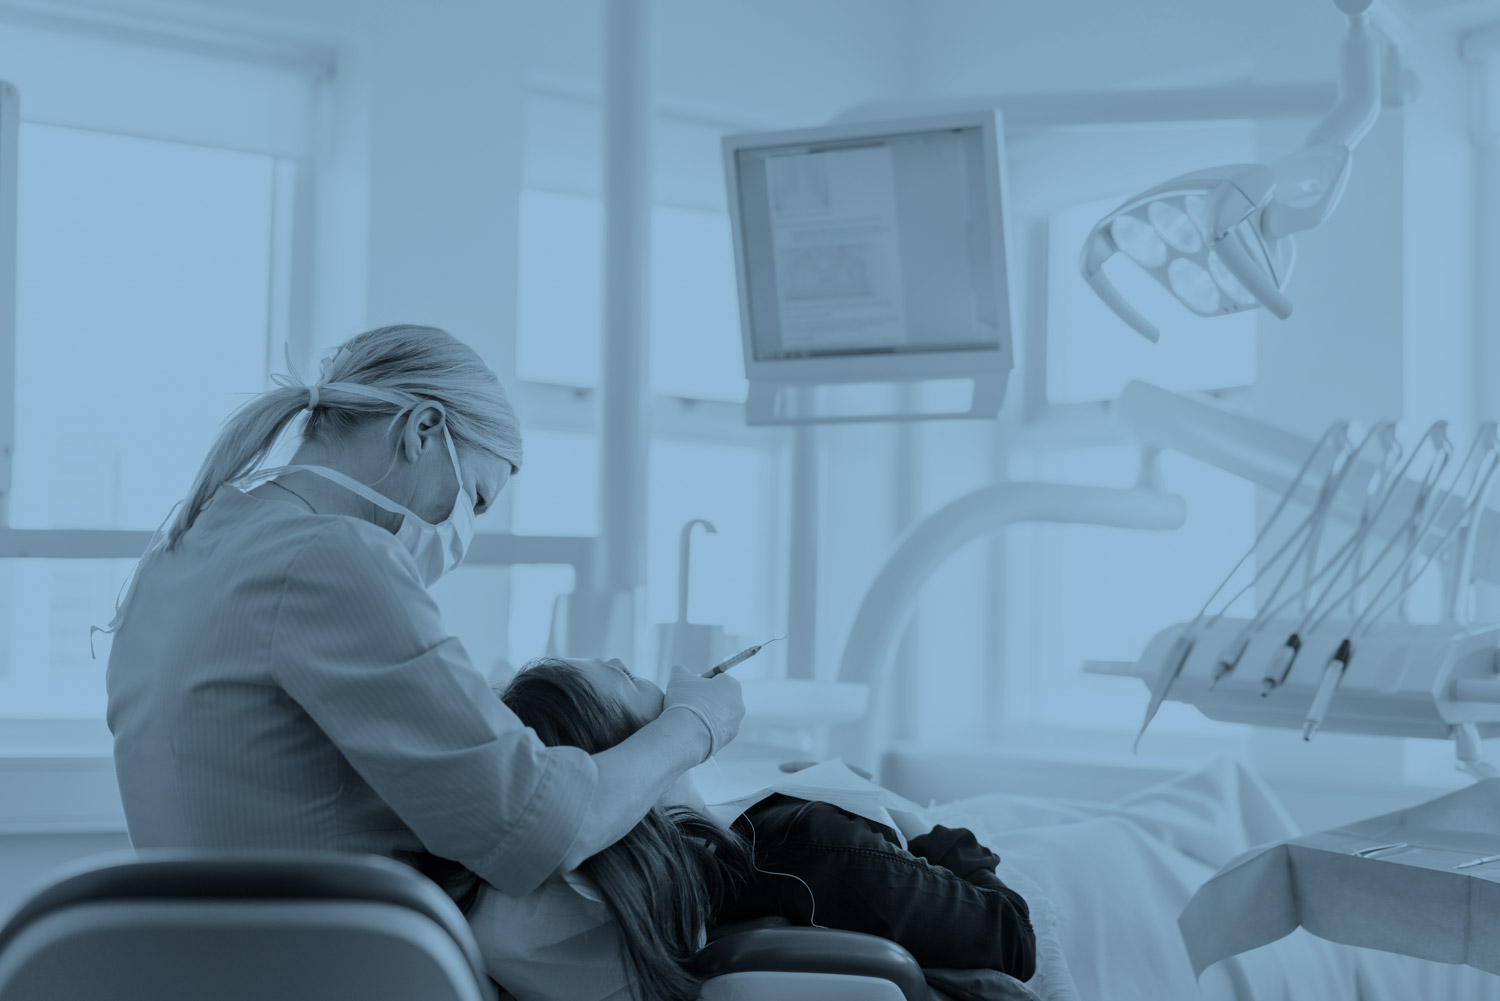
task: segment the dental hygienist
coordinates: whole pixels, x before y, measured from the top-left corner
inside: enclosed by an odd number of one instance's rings
[[[464,557],[474,526],[522,463],[518,422],[504,389],[474,351],[439,329],[400,325],[367,332],[342,345],[314,386],[288,380],[248,402],[227,421],[183,504],[141,562],[117,612],[107,674],[108,708],[119,784],[133,846],[370,852],[408,861],[461,900],[482,880],[509,894],[528,893],[556,870],[569,870],[625,835],[680,776],[734,738],[744,711],[738,684],[727,675],[707,681],[680,669],[668,685],[660,717],[629,739],[599,754],[545,745],[497,700],[457,639],[449,636],[427,588]],[[287,467],[258,470],[283,430],[306,410],[301,444]]]

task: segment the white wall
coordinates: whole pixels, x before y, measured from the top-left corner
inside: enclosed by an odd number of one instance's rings
[[[674,110],[695,109],[708,118],[783,127],[819,123],[847,106],[870,97],[908,92],[913,65],[907,54],[911,18],[920,5],[891,0],[758,0],[754,3],[690,0],[654,0],[653,74],[660,106]],[[528,78],[540,82],[567,82],[596,93],[601,85],[602,20],[599,0],[533,0],[522,6]]]
[[[1080,2],[1072,0],[1048,3],[995,3],[990,0],[924,0],[915,35],[916,87],[926,94],[1013,93],[1086,90],[1231,75],[1263,82],[1299,82],[1330,79],[1342,30],[1341,17],[1328,0],[1258,0],[1254,3],[1192,2],[1185,0],[1135,0],[1129,3]]]

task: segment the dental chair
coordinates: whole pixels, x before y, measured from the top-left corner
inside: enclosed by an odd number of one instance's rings
[[[98,857],[88,861],[32,896],[0,929],[0,1001],[51,1001],[98,998],[114,1001],[317,1001],[495,1001],[499,992],[484,970],[478,946],[458,907],[431,882],[406,865],[375,856],[318,853],[259,855],[174,851]],[[930,1001],[939,998],[910,954],[894,943],[867,934],[756,923],[723,929],[694,960],[706,1001]]]

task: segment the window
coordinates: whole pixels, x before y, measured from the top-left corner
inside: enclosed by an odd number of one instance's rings
[[[105,705],[104,666],[109,637],[99,637],[97,661],[91,655],[90,623],[105,624],[112,615],[115,598],[134,565],[134,560],[24,560],[0,560],[0,620],[6,627],[0,640],[0,718],[102,719]]]
[[[654,392],[667,396],[743,403],[747,394],[730,223],[726,212],[665,206],[658,209],[653,218],[651,387]]]
[[[522,192],[520,206],[519,263],[516,369],[520,379],[578,387],[598,387],[602,361],[600,334],[603,321],[603,231],[602,202],[597,198],[564,193],[531,190]]]
[[[155,528],[172,504],[184,495],[218,428],[218,419],[266,384],[275,170],[268,156],[52,126],[28,125],[21,130],[18,209],[17,422],[11,525],[18,528]]]
[[[185,493],[223,418],[249,394],[262,390],[293,324],[288,290],[297,169],[310,162],[315,81],[322,66],[296,57],[259,59],[248,47],[231,57],[201,55],[180,39],[158,47],[143,30],[129,43],[92,29],[80,33],[6,25],[0,40],[4,77],[19,89],[16,384],[0,386],[0,406],[15,408],[16,432],[6,530],[60,529],[76,559],[0,559],[0,717],[101,719],[108,637],[100,637],[93,660],[88,625],[106,623],[134,561],[102,557],[119,551],[118,530],[150,532]]]
[[[595,536],[600,532],[598,439],[592,434],[535,428],[529,420],[525,433],[526,466],[507,489],[512,495],[511,530],[520,535]],[[573,591],[577,583],[573,568],[564,566],[518,566],[510,568],[510,583],[506,669],[512,670],[545,653],[556,600]]]
[[[598,535],[600,528],[598,473],[599,467],[598,437],[584,433],[527,428],[525,434],[525,467],[508,489],[512,494],[512,530],[518,534],[535,535]]]

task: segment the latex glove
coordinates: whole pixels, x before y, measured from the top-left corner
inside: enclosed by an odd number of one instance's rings
[[[664,694],[663,713],[677,707],[693,713],[707,727],[710,737],[710,748],[706,759],[716,754],[738,734],[745,710],[740,683],[727,672],[711,679],[705,679],[683,667],[675,666]]]
[[[664,807],[684,807],[704,816],[708,816],[708,808],[696,784],[693,771],[689,770],[682,775],[668,790],[659,802]]]

